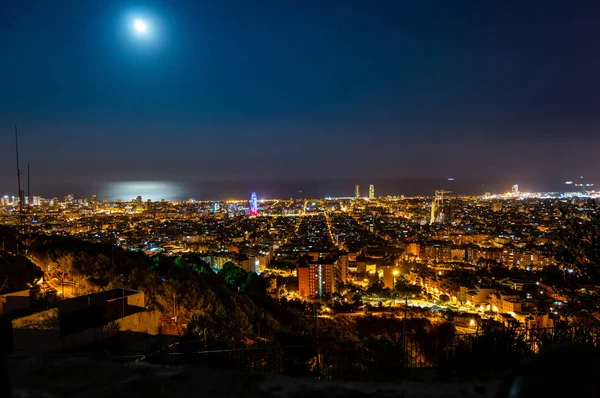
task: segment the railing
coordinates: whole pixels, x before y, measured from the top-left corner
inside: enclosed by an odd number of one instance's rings
[[[150,362],[174,364],[203,364],[210,368],[233,369],[256,373],[314,377],[339,380],[397,380],[416,369],[427,369],[437,373],[474,375],[507,371],[525,358],[546,349],[569,343],[586,344],[600,348],[600,329],[592,326],[570,326],[547,329],[507,330],[446,336],[430,335],[425,333],[407,335],[395,341],[372,340],[363,342],[323,343],[318,345],[282,346],[218,350],[197,350],[193,345],[179,344],[176,351],[165,350],[156,355],[149,355],[144,359]]]

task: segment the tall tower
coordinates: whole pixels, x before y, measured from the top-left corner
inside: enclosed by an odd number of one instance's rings
[[[357,183],[355,186],[355,197],[357,200],[360,196],[360,187]]]
[[[434,192],[435,194],[432,203],[430,220],[430,224],[438,223],[442,223],[446,221],[450,215],[448,210],[449,210],[447,205],[444,201],[444,193],[452,193],[452,191],[439,190]]]
[[[256,194],[254,191],[251,195],[250,202],[249,201],[250,209],[250,215],[254,215],[254,216],[258,215],[257,195]]]
[[[369,199],[374,199],[375,197],[374,185],[371,184],[369,187]]]
[[[431,212],[430,219],[430,224],[434,224],[436,220],[436,218],[438,214],[438,209],[439,205],[438,204],[439,200],[437,194],[436,194],[432,202]]]
[[[518,184],[516,184],[512,186],[512,194],[514,195],[518,195],[519,193],[519,189]]]

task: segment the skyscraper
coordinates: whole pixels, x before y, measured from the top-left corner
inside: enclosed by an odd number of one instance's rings
[[[256,194],[254,191],[251,195],[250,202],[249,201],[250,209],[250,215],[258,215],[257,195]]]
[[[512,186],[512,194],[515,195],[519,194],[519,189],[518,184],[516,184]]]
[[[360,196],[360,187],[357,183],[355,186],[355,197],[357,200]]]
[[[371,184],[369,187],[369,199],[374,199],[375,197],[374,185]]]

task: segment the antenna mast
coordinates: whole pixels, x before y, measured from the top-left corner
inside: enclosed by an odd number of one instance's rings
[[[15,124],[15,135],[16,153],[17,173],[18,187],[19,209],[19,226],[22,227],[23,205],[23,193],[21,187],[21,173],[19,163],[19,156],[18,139],[17,124]]]
[[[27,177],[27,201],[27,210],[28,214],[30,212],[31,200],[32,200],[30,188],[30,163],[28,163],[27,172],[28,172]]]

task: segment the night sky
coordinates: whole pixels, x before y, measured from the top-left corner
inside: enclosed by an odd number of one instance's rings
[[[583,176],[589,182],[600,183],[598,164],[600,144],[600,8],[596,2],[376,1],[214,1],[3,0],[0,12],[0,193],[16,193],[13,123],[19,123],[22,166],[32,162],[32,180],[39,194],[58,195],[111,181],[174,181],[193,186],[216,181],[264,182],[287,181],[348,181],[348,195],[352,195],[352,182],[387,181],[384,193],[412,193],[407,181],[421,181],[419,189],[430,191],[452,176],[465,192],[483,186],[508,189],[514,182],[543,191]],[[136,16],[149,23],[149,35],[139,38],[130,27]],[[405,181],[396,191],[392,181]],[[344,194],[319,191],[313,194]],[[268,194],[279,195],[275,187]]]

